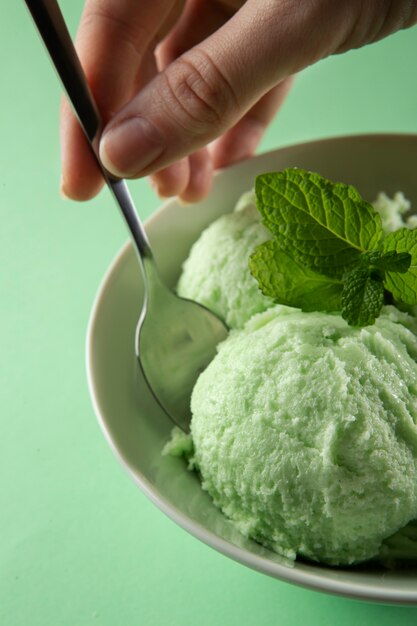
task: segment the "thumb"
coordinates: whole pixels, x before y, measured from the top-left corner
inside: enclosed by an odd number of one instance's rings
[[[105,167],[115,175],[132,178],[149,174],[158,170],[206,145],[236,124],[249,109],[267,92],[284,78],[335,49],[339,42],[328,13],[329,36],[323,38],[322,12],[334,2],[327,0],[310,3],[264,0],[249,0],[225,25],[204,41],[178,58],[148,84],[115,116],[105,129],[100,143],[100,157]],[[350,25],[348,20],[343,20],[347,31]],[[315,35],[313,25],[320,24]]]

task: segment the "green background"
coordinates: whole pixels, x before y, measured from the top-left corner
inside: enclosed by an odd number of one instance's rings
[[[409,625],[417,623],[417,609],[370,605],[301,589],[254,572],[220,555],[180,529],[149,502],[118,465],[98,428],[88,396],[84,360],[86,326],[94,295],[104,272],[127,235],[107,193],[87,204],[75,204],[59,196],[58,112],[60,89],[22,2],[9,2],[0,19],[1,72],[0,161],[0,368],[0,626],[77,625],[202,625],[334,625],[336,615],[338,625]],[[417,132],[417,32],[416,27],[367,48],[320,62],[300,75],[284,107],[265,137],[260,150],[325,136],[374,131]],[[131,186],[143,217],[150,215],[160,203],[145,180]],[[61,3],[73,34],[81,11],[82,0],[66,0]]]

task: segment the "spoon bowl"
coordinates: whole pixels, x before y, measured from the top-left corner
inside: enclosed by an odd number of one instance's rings
[[[190,401],[192,390],[199,375],[215,355],[217,344],[227,337],[227,330],[223,322],[204,307],[193,301],[178,297],[164,284],[153,265],[146,270],[148,278],[145,301],[136,331],[136,352],[143,374],[160,405],[181,429],[188,433],[191,418]]]

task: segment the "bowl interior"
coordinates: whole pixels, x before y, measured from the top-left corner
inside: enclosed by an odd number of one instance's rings
[[[116,455],[137,483],[160,508],[184,528],[213,547],[244,564],[281,579],[324,591],[381,602],[417,604],[417,571],[386,572],[374,567],[338,569],[298,562],[292,565],[274,553],[243,537],[212,503],[210,497],[201,489],[197,476],[188,472],[182,460],[161,456],[161,451],[169,436],[172,424],[154,400],[142,378],[134,356],[134,335],[143,297],[142,279],[132,247],[127,244],[112,264],[99,290],[90,320],[87,347],[87,365],[90,390],[96,412],[104,433]],[[366,199],[373,200],[381,189],[390,195],[401,189],[417,208],[417,136],[384,135],[337,138],[285,148],[253,158],[219,174],[208,199],[196,205],[182,206],[175,201],[167,202],[147,223],[147,229],[159,267],[167,282],[174,286],[190,247],[204,227],[220,215],[231,210],[240,194],[251,187],[257,174],[292,166],[314,170],[331,179],[354,184]]]

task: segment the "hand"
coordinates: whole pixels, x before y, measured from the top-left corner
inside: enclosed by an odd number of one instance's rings
[[[132,179],[150,174],[161,196],[178,195],[186,201],[194,201],[206,196],[210,187],[213,170],[252,155],[265,129],[284,99],[295,73],[322,58],[373,42],[399,29],[417,23],[417,0],[246,0],[87,0],[77,37],[76,45],[89,82],[106,125],[100,143],[100,157],[105,167],[116,175]],[[62,192],[73,199],[85,200],[97,194],[102,185],[102,179],[89,148],[68,104],[64,101],[61,114],[61,134],[63,169]]]

